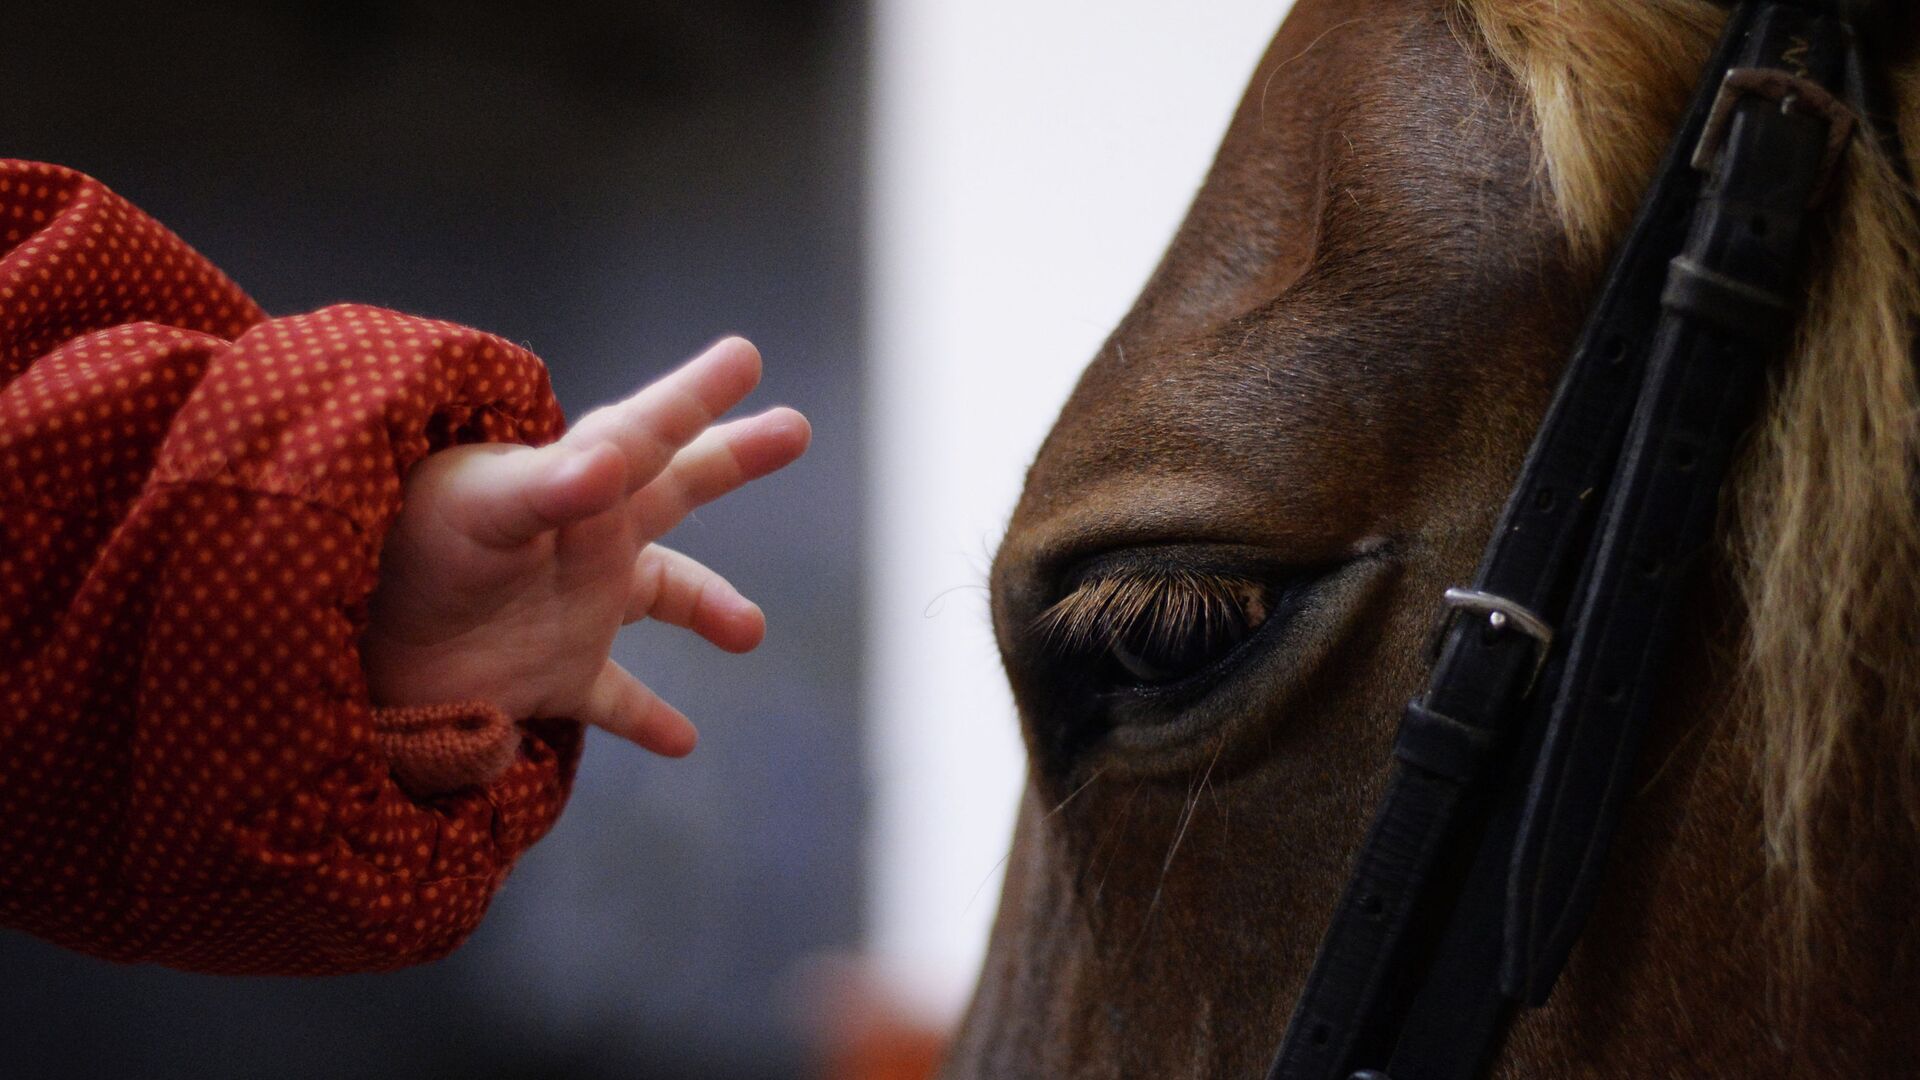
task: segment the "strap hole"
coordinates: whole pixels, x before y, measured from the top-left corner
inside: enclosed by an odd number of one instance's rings
[[[1675,467],[1681,471],[1691,471],[1697,463],[1697,456],[1693,448],[1683,445],[1674,447],[1670,456]]]
[[[1552,510],[1556,502],[1556,494],[1551,488],[1541,488],[1534,496],[1534,506],[1537,511],[1547,512]]]
[[[1312,1027],[1309,1034],[1312,1042],[1315,1046],[1325,1046],[1330,1040],[1332,1033],[1331,1027],[1326,1022],[1319,1022]]]
[[[1603,691],[1602,696],[1607,703],[1617,705],[1626,699],[1626,688],[1621,684],[1615,683],[1607,686]]]
[[[1625,359],[1627,352],[1627,342],[1625,338],[1617,334],[1608,338],[1603,346],[1602,357],[1610,364],[1618,364]]]
[[[1651,579],[1660,577],[1663,573],[1665,568],[1663,561],[1657,557],[1651,556],[1645,556],[1636,561],[1636,570],[1643,577]]]

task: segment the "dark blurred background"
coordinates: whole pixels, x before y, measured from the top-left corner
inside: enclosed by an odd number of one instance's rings
[[[671,541],[724,572],[769,612],[769,643],[747,658],[725,658],[676,631],[630,630],[615,655],[702,725],[699,753],[668,763],[600,737],[591,740],[570,812],[521,865],[473,942],[445,962],[400,974],[325,980],[216,979],[94,962],[0,930],[0,1078],[804,1077],[811,1070],[805,1003],[811,959],[852,949],[860,924],[863,775],[858,726],[861,175],[866,19],[859,0],[640,0],[566,4],[305,2],[158,4],[15,1],[0,15],[0,154],[63,163],[96,176],[193,243],[276,315],[350,299],[474,325],[529,345],[546,360],[570,416],[629,391],[725,332],[747,333],[767,356],[767,380],[749,407],[790,402],[812,417],[817,438],[807,459],[784,475],[704,510]]]

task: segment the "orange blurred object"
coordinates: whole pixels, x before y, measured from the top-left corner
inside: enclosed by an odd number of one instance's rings
[[[937,1073],[952,1035],[946,1028],[909,1009],[876,968],[856,958],[835,957],[821,962],[801,978],[806,1018],[820,1035],[819,1080],[928,1080]]]

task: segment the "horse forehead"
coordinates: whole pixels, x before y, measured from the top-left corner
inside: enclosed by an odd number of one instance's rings
[[[1445,306],[1489,289],[1488,269],[1533,261],[1508,254],[1550,247],[1556,226],[1543,214],[1533,176],[1531,134],[1518,119],[1517,100],[1473,57],[1443,10],[1424,2],[1377,0],[1349,5],[1302,0],[1256,72],[1209,175],[1164,260],[1084,377],[1079,397],[1097,397],[1105,417],[1132,407],[1169,419],[1181,412],[1256,420],[1278,407],[1292,411],[1365,390],[1354,381],[1356,363],[1400,383],[1415,373],[1406,354],[1451,324]]]
[[[1514,138],[1514,105],[1500,76],[1473,57],[1447,3],[1437,0],[1300,0],[1255,70],[1206,180],[1177,236],[1117,335],[1129,343],[1192,337],[1283,292],[1308,266],[1340,255],[1340,248],[1380,250],[1392,244],[1417,261],[1423,248],[1447,242],[1449,220],[1471,215],[1476,189],[1525,177],[1532,146]]]
[[[1450,426],[1449,405],[1486,364],[1458,354],[1463,308],[1513,292],[1511,276],[1535,273],[1534,254],[1553,246],[1530,168],[1532,144],[1511,89],[1475,57],[1442,3],[1423,0],[1302,1],[1254,75],[1208,180],[1141,298],[1084,375],[1029,476],[1028,512],[1038,513],[1072,490],[1088,495],[1105,479],[1154,476],[1267,477],[1287,467],[1292,498],[1333,505],[1340,479],[1312,463],[1338,462],[1347,482],[1405,471],[1404,455]]]

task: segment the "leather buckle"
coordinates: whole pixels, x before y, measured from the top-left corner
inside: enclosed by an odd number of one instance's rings
[[[1692,169],[1707,173],[1725,143],[1735,107],[1743,97],[1752,96],[1778,103],[1783,114],[1801,113],[1825,120],[1828,130],[1827,143],[1821,164],[1820,178],[1809,195],[1808,206],[1823,198],[1840,158],[1850,140],[1856,120],[1853,110],[1814,80],[1777,68],[1730,68],[1724,76],[1710,113],[1690,159]]]
[[[1445,591],[1443,599],[1447,612],[1441,627],[1442,640],[1456,618],[1463,612],[1484,615],[1486,628],[1495,634],[1516,631],[1532,638],[1535,644],[1533,667],[1523,694],[1530,693],[1545,665],[1554,636],[1553,628],[1538,615],[1519,603],[1493,593],[1469,588],[1453,587]]]

